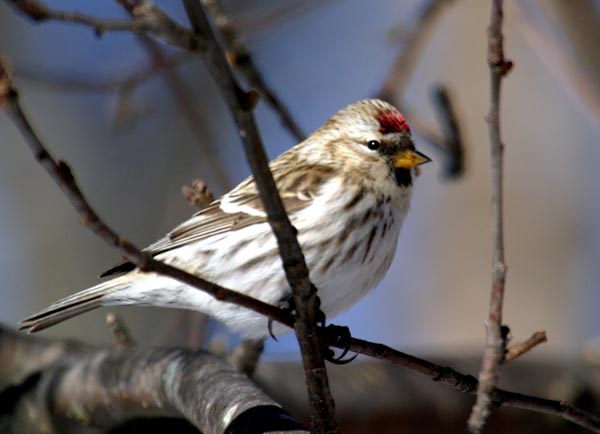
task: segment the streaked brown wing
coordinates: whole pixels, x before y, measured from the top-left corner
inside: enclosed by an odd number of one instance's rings
[[[257,214],[264,214],[262,204],[252,178],[248,178],[240,184],[226,196],[214,202],[168,233],[166,237],[149,246],[144,250],[155,255],[210,237],[249,226],[266,222],[266,217]],[[284,206],[289,216],[303,209],[312,202],[312,198],[317,194],[321,186],[331,173],[330,169],[320,166],[312,166],[303,170],[284,170],[276,168],[272,168],[275,179],[278,185]],[[103,273],[101,277],[127,272],[136,267],[129,262],[124,262]],[[221,209],[222,201],[227,201],[229,207],[233,212],[226,212]],[[239,206],[240,212],[234,211]]]

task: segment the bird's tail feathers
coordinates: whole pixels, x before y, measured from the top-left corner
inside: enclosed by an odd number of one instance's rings
[[[19,330],[25,330],[30,333],[39,331],[71,318],[102,306],[105,295],[114,291],[128,286],[127,280],[117,278],[100,284],[91,288],[84,290],[59,300],[43,310],[21,321]]]

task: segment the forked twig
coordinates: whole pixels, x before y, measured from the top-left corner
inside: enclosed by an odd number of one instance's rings
[[[486,118],[488,125],[491,155],[491,196],[492,218],[492,273],[491,296],[488,318],[485,323],[486,333],[486,340],[480,372],[477,398],[467,423],[468,431],[475,434],[481,433],[491,412],[493,401],[492,393],[496,385],[505,350],[505,340],[502,333],[502,312],[507,268],[504,257],[503,196],[503,145],[500,132],[500,89],[502,80],[512,67],[512,63],[504,59],[502,26],[503,14],[503,0],[492,0],[491,17],[488,29],[488,47],[487,60],[490,71],[490,111]]]

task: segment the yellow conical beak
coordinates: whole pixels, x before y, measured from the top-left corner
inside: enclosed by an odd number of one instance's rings
[[[415,150],[411,150],[407,149],[401,151],[393,157],[393,164],[395,168],[412,169],[420,165],[427,163],[431,161],[431,159],[425,155]]]

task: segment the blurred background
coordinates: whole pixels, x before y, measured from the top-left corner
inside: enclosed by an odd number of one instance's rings
[[[35,24],[4,2],[0,2],[0,52],[10,60],[26,112],[54,156],[68,161],[92,204],[109,225],[141,247],[150,244],[196,210],[182,196],[181,187],[200,177],[218,196],[249,175],[242,148],[226,106],[201,61],[172,47],[158,44],[164,57],[176,65],[169,75],[152,69],[148,49],[138,37],[125,32],[97,36],[88,28],[57,22]],[[504,322],[510,326],[515,340],[523,340],[536,330],[546,330],[549,340],[526,357],[573,359],[600,346],[600,268],[598,264],[600,249],[600,122],[598,1],[507,1],[505,54],[516,66],[504,82],[502,97],[502,131],[506,149],[506,251],[508,274]],[[416,134],[417,147],[434,159],[417,180],[412,203],[392,268],[377,289],[349,312],[332,321],[349,326],[354,336],[422,354],[478,354],[482,347],[489,299],[490,275],[489,146],[484,118],[489,106],[486,28],[489,18],[489,1],[446,1],[427,22],[403,85],[391,96],[402,109],[432,131],[440,130],[432,106],[431,89],[441,83],[448,87],[461,124],[466,155],[464,176],[448,180],[443,172],[444,153]],[[232,1],[222,3],[268,84],[274,89],[306,135],[345,104],[377,94],[420,23],[419,17],[432,1],[356,0]],[[77,214],[57,187],[34,161],[20,135],[5,116],[0,116],[0,322],[10,325],[59,298],[97,283],[97,275],[120,260],[119,254],[79,224]],[[117,309],[140,342],[154,345],[186,341],[181,311],[129,307]],[[101,309],[44,331],[45,336],[76,338],[96,343],[111,342]],[[297,142],[263,100],[255,113],[271,159]],[[62,1],[47,1],[55,9],[79,11],[102,17],[127,18],[117,2]],[[293,336],[267,342],[266,357],[277,360],[298,357]],[[184,26],[188,22],[179,2],[155,1]],[[143,71],[154,71],[126,90],[116,84]],[[210,332],[232,342],[218,326],[209,325]]]

